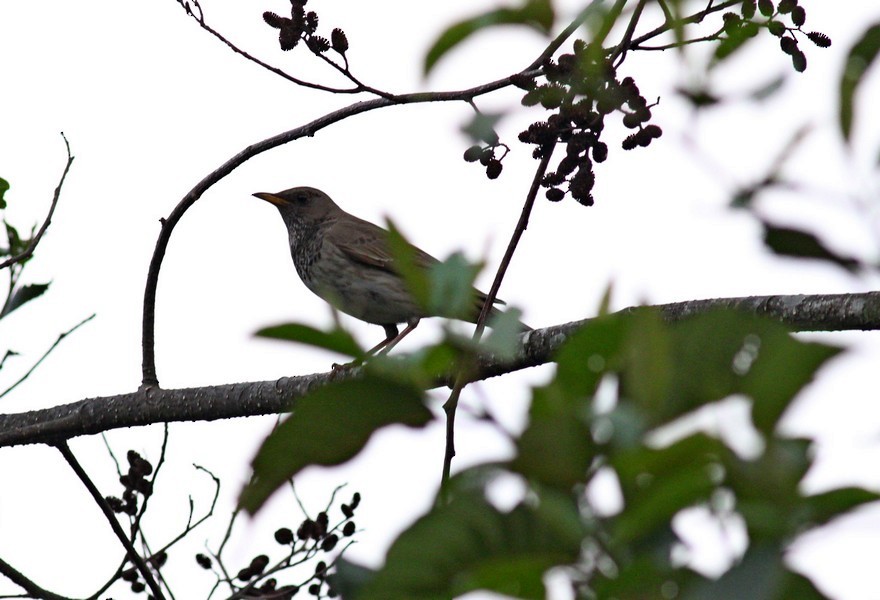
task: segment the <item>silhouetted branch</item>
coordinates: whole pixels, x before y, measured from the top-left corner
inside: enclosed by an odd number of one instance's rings
[[[129,559],[144,579],[156,600],[164,600],[164,595],[146,563],[133,546],[109,505],[77,460],[64,440],[55,445],[64,458],[86,488],[104,515],[118,539],[126,550]]]
[[[0,447],[38,443],[52,443],[82,435],[90,435],[113,429],[165,422],[206,421],[228,418],[272,414],[289,411],[297,399],[311,390],[343,377],[358,377],[359,368],[343,372],[332,372],[282,378],[277,380],[169,390],[144,388],[132,393],[81,400],[73,403],[24,413],[0,415]],[[798,331],[880,330],[880,291],[853,294],[764,296],[689,301],[655,306],[666,320],[671,322],[719,308],[731,308],[775,319]],[[527,332],[521,336],[519,349],[512,361],[501,361],[489,356],[479,359],[471,381],[481,380],[549,362],[571,333],[591,320],[587,319]]]

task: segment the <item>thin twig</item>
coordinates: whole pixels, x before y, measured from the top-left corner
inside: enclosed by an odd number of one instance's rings
[[[619,66],[624,60],[627,53],[631,46],[633,34],[647,2],[647,0],[639,0],[629,21],[621,42],[615,49],[610,58],[612,62],[616,62],[615,67]]]
[[[64,140],[67,152],[68,158],[60,179],[56,187],[51,205],[47,216],[42,225],[23,252],[15,256],[11,257],[0,263],[0,270],[18,262],[19,263],[31,257],[35,249],[49,226],[59,199],[61,190],[66,177],[72,164],[74,157],[71,153],[69,142],[63,132],[61,134]]]
[[[155,580],[149,567],[133,546],[109,505],[77,460],[70,449],[66,441],[61,441],[55,445],[72,469],[89,492],[109,523],[112,529],[127,552],[129,560],[133,563],[150,589],[156,600],[165,600],[161,589]]]
[[[682,25],[694,23],[699,23],[707,16],[713,13],[723,10],[732,6],[741,4],[742,0],[727,0],[715,6],[711,1],[705,9],[682,19],[677,23],[671,23],[667,22],[651,31],[631,40],[630,49],[641,49],[641,44],[647,41],[665,33],[678,24]]]
[[[53,344],[45,352],[31,367],[26,373],[8,388],[0,394],[0,398],[2,398],[13,390],[27,379],[59,344],[65,338],[87,322],[93,319],[97,315],[93,314],[83,320],[67,331],[60,334]]]
[[[484,330],[486,321],[490,312],[514,253],[522,236],[527,228],[541,182],[545,174],[555,148],[555,144],[544,146],[544,154],[535,173],[518,221],[510,240],[508,246],[496,272],[494,280],[490,288],[481,310],[473,337],[475,341],[479,340]],[[441,491],[446,490],[451,470],[451,462],[455,455],[454,440],[454,431],[455,415],[461,392],[469,378],[468,369],[461,368],[459,372],[449,398],[443,407],[446,415],[446,439],[443,468],[441,480]]]
[[[267,63],[236,46],[233,42],[207,24],[201,11],[202,7],[198,6],[200,14],[198,16],[180,0],[178,0],[192,18],[197,21],[200,27],[209,33],[233,51],[248,60],[294,84],[303,87],[332,93],[347,94],[355,94],[373,90],[360,86],[352,88],[337,88],[314,83],[293,76],[282,70]]]

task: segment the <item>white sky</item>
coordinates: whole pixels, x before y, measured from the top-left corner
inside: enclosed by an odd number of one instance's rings
[[[61,345],[31,379],[3,401],[3,412],[22,411],[134,390],[140,382],[140,318],[144,279],[161,219],[204,176],[247,145],[301,124],[354,100],[301,90],[239,58],[198,28],[172,0],[148,3],[6,1],[0,7],[3,98],[0,113],[0,175],[11,182],[7,218],[22,230],[42,220],[66,158],[59,132],[66,132],[76,158],[48,235],[27,270],[28,281],[54,281],[48,295],[0,323],[0,340],[24,355],[4,369],[2,381],[11,382],[64,330],[95,311],[97,318]],[[585,209],[573,202],[539,203],[500,295],[524,310],[524,320],[537,328],[591,316],[608,282],[614,282],[614,305],[753,294],[854,292],[877,288],[877,276],[853,277],[828,266],[774,259],[763,252],[754,220],[724,208],[731,190],[758,177],[797,126],[810,123],[815,129],[785,171],[808,182],[804,195],[776,195],[761,202],[761,211],[792,223],[819,223],[830,245],[876,259],[878,114],[868,109],[880,95],[876,72],[862,92],[854,153],[845,155],[835,129],[837,81],[845,52],[880,9],[865,0],[841,4],[805,1],[809,25],[831,36],[831,49],[806,48],[810,68],[801,76],[791,71],[786,55],[759,45],[719,72],[720,89],[755,87],[783,72],[789,76],[783,91],[766,104],[741,104],[694,117],[671,90],[688,79],[674,52],[630,55],[624,71],[635,76],[644,95],[662,99],[653,114],[666,133],[652,148],[625,153],[613,142],[610,160],[597,169],[596,207]],[[283,226],[274,208],[249,196],[303,184],[323,188],[347,210],[375,222],[390,214],[410,238],[436,256],[461,249],[496,266],[514,225],[535,164],[515,136],[535,116],[518,109],[518,94],[500,93],[478,101],[483,110],[515,109],[499,130],[514,149],[496,183],[459,158],[469,143],[457,130],[471,115],[464,103],[398,107],[361,115],[250,161],[208,192],[175,229],[159,282],[156,349],[160,382],[170,388],[268,379],[327,370],[334,356],[251,337],[262,326],[288,320],[327,325],[330,312],[297,279],[290,263]],[[41,446],[0,450],[0,555],[47,588],[68,595],[92,593],[122,552],[90,499],[56,452]],[[422,55],[441,28],[484,3],[313,2],[325,34],[338,25],[348,33],[352,68],[363,81],[391,92],[458,89],[507,75],[529,63],[546,41],[532,32],[513,30],[481,35],[444,60],[426,83],[420,76]],[[267,418],[171,426],[170,462],[160,476],[148,531],[157,547],[184,526],[188,494],[205,507],[212,489],[191,463],[208,467],[224,481],[218,518],[173,551],[167,572],[179,597],[202,597],[214,582],[191,559],[207,542],[215,549],[253,452],[273,421]],[[372,441],[362,456],[343,468],[303,473],[297,489],[315,511],[341,482],[365,496],[356,522],[364,529],[348,557],[377,566],[390,540],[429,505],[439,481],[443,449],[442,422],[421,431],[391,429]],[[785,421],[789,431],[820,437],[817,466],[807,477],[808,490],[858,483],[880,489],[876,368],[880,347],[876,333],[822,336],[854,347],[825,370]],[[807,539],[791,555],[830,596],[850,600],[875,598],[880,582],[874,560],[880,549],[880,509],[874,505]],[[499,435],[465,417],[469,407],[489,406],[511,428],[521,427],[526,384],[543,381],[551,371],[545,367],[474,386],[466,392],[458,433],[457,469],[508,453]],[[306,79],[339,81],[305,52],[282,53],[260,15],[265,9],[284,13],[288,2],[228,3],[204,1],[207,20],[249,51]],[[279,495],[253,523],[242,523],[226,557],[234,570],[274,545],[270,532],[301,520],[291,496]],[[74,440],[72,446],[104,493],[121,492],[99,436]],[[156,460],[162,430],[152,427],[108,434],[120,457],[131,447]],[[381,329],[345,320],[366,345],[380,339]],[[400,348],[415,348],[438,333],[426,322]],[[0,593],[18,589],[0,581]],[[624,135],[610,130],[609,142]]]

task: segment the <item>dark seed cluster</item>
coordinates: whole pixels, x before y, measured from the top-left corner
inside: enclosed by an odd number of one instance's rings
[[[133,565],[122,570],[120,574],[120,579],[130,584],[131,591],[135,593],[141,593],[146,591],[146,583],[141,580],[140,573]],[[147,560],[147,564],[150,569],[157,572],[167,562],[168,554],[161,550]]]
[[[662,134],[660,126],[650,124],[652,106],[641,93],[633,78],[626,77],[619,81],[614,68],[607,59],[602,48],[577,40],[572,53],[562,54],[557,61],[546,59],[541,70],[547,82],[539,84],[529,77],[517,76],[511,79],[512,83],[525,90],[521,103],[526,106],[540,106],[553,112],[546,120],[533,123],[519,135],[519,140],[536,146],[533,152],[534,158],[541,158],[557,143],[565,144],[566,154],[552,171],[547,173],[541,182],[547,199],[554,202],[560,201],[567,193],[584,206],[593,205],[592,191],[595,181],[594,164],[603,162],[608,158],[609,147],[601,138],[608,116],[616,113],[621,119],[625,127],[636,130],[623,141],[622,147],[626,150],[647,146]]]
[[[463,156],[464,160],[468,162],[478,162],[485,168],[486,176],[490,179],[496,179],[500,176],[503,166],[501,162],[510,149],[506,146],[497,142],[486,146],[477,145],[473,145],[466,150]],[[497,150],[501,152],[501,155],[496,155]]]
[[[112,496],[106,498],[107,503],[114,512],[127,514],[133,517],[137,512],[138,504],[137,500],[138,494],[145,499],[151,495],[153,490],[152,480],[146,479],[153,473],[153,468],[150,462],[143,458],[135,451],[129,450],[127,454],[129,469],[127,473],[120,476],[120,483],[125,487],[121,498]]]
[[[354,493],[350,502],[340,505],[341,518],[334,526],[327,511],[322,511],[313,519],[308,517],[301,521],[295,531],[288,527],[281,527],[274,532],[275,543],[288,548],[288,557],[273,564],[267,554],[257,555],[243,568],[237,572],[234,579],[247,585],[244,597],[268,597],[286,600],[294,598],[301,592],[317,598],[337,598],[339,592],[333,588],[333,563],[320,559],[315,565],[314,572],[296,585],[279,586],[277,580],[271,576],[294,564],[300,564],[305,560],[315,557],[321,552],[328,553],[336,549],[341,539],[353,536],[357,529],[353,518],[361,500],[360,493]],[[213,559],[202,553],[195,556],[198,565],[205,569],[213,569]]]
[[[305,11],[306,0],[291,0],[291,6],[290,17],[283,17],[271,11],[263,12],[263,19],[270,26],[279,30],[279,45],[282,50],[287,51],[296,47],[301,40],[313,54],[322,54],[332,49],[340,55],[344,56],[350,46],[344,31],[338,28],[333,29],[329,40],[325,37],[317,35],[319,17],[315,11]]]
[[[732,41],[734,46],[738,36],[754,37],[762,26],[772,35],[779,38],[781,50],[790,57],[794,69],[799,73],[807,69],[807,59],[805,53],[799,48],[798,34],[803,35],[819,48],[828,48],[831,44],[831,39],[823,33],[812,31],[808,32],[803,30],[806,19],[806,10],[795,0],[780,0],[777,4],[770,0],[747,0],[742,3],[740,14],[730,12],[723,14],[724,30],[728,37],[722,44]],[[758,12],[764,20],[754,20]]]

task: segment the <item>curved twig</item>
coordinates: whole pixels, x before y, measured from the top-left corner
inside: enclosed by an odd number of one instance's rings
[[[509,77],[459,91],[414,93],[398,96],[393,99],[381,98],[356,103],[325,115],[309,123],[266,139],[245,148],[203,179],[184,197],[167,218],[161,221],[162,226],[148,271],[144,301],[142,347],[143,351],[142,388],[158,387],[154,350],[154,334],[155,302],[158,276],[171,233],[182,216],[201,196],[205,191],[228,175],[236,168],[248,160],[266,151],[303,137],[312,137],[320,130],[346,118],[369,111],[394,105],[430,102],[466,101],[511,85]]]
[[[67,152],[68,158],[60,179],[56,187],[51,205],[45,220],[36,234],[30,241],[27,248],[20,254],[11,257],[0,263],[0,270],[30,258],[50,224],[57,204],[60,196],[61,189],[74,159],[74,157],[71,153],[69,142],[63,132],[61,134],[64,140]]]

